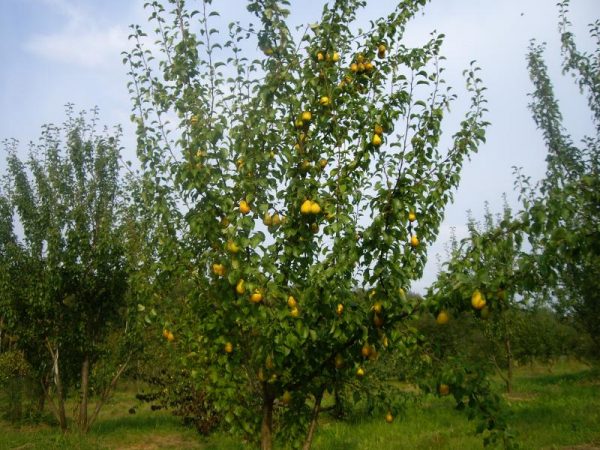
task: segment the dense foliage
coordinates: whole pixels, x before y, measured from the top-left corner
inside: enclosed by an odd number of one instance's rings
[[[62,428],[67,428],[64,400],[69,388],[79,382],[81,402],[77,417],[79,428],[86,432],[98,413],[96,409],[88,422],[87,403],[91,371],[106,354],[107,338],[125,325],[127,277],[123,244],[120,233],[120,223],[119,132],[97,132],[98,113],[93,110],[91,119],[87,120],[84,114],[76,115],[69,105],[66,121],[62,127],[50,125],[44,127],[40,141],[31,146],[28,159],[24,162],[17,156],[18,145],[17,141],[5,141],[8,168],[5,180],[5,195],[2,199],[1,232],[2,265],[6,265],[8,278],[2,278],[2,319],[5,332],[18,338],[18,345],[35,374],[37,385],[43,387],[42,396],[49,398]],[[15,226],[22,227],[22,238],[16,238]],[[53,385],[56,391],[56,403],[49,394]]]
[[[548,150],[546,176],[541,184],[539,197],[530,191],[524,196],[525,207],[529,214],[529,223],[534,247],[540,257],[540,270],[546,286],[567,313],[574,314],[594,339],[600,350],[600,328],[597,318],[600,314],[600,78],[600,20],[590,24],[590,36],[595,46],[591,54],[578,51],[573,34],[569,30],[568,12],[569,0],[559,2],[561,19],[560,26],[563,55],[563,71],[573,76],[588,104],[593,125],[594,135],[584,137],[579,144],[574,143],[563,124],[563,119],[543,57],[544,46],[532,42],[528,56],[528,65],[531,79],[534,85],[530,106],[535,121],[542,134]]]
[[[255,437],[260,428],[263,449],[271,447],[274,420],[287,430],[287,437],[308,433],[304,444],[309,447],[324,391],[345,380],[368,377],[369,356],[397,345],[400,338],[393,326],[414,313],[416,305],[406,300],[404,292],[423,271],[427,243],[435,239],[445,208],[458,181],[462,164],[484,138],[485,99],[475,67],[465,72],[473,101],[447,152],[438,149],[442,120],[453,98],[443,83],[440,50],[443,36],[434,34],[422,47],[408,48],[401,41],[407,23],[426,1],[402,0],[387,17],[375,20],[365,33],[351,27],[365,1],[335,1],[325,6],[320,21],[297,34],[287,26],[287,1],[250,1],[247,8],[261,21],[260,29],[233,23],[225,33],[212,25],[219,15],[206,0],[197,11],[188,9],[182,0],[165,6],[156,1],[147,4],[158,35],[159,51],[153,55],[145,46],[146,36],[140,27],[133,27],[134,48],[124,59],[131,69],[135,120],[138,124],[138,153],[144,169],[143,195],[149,209],[156,213],[160,255],[155,272],[195,280],[187,309],[196,317],[193,326],[167,324],[164,337],[185,347],[187,364],[207,389],[215,406],[230,426]],[[257,44],[266,57],[250,62],[241,49],[249,39]],[[372,293],[357,300],[352,296],[357,287]]]

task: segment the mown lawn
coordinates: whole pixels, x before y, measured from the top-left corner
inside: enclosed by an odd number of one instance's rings
[[[572,449],[583,450],[600,449],[600,375],[580,365],[564,363],[555,367],[552,373],[543,368],[522,368],[517,371],[514,393],[507,397],[513,412],[511,422],[518,434],[518,439],[524,449]],[[82,437],[73,432],[64,436],[46,424],[15,427],[0,421],[0,449],[114,449],[137,450],[162,449],[187,449],[220,450],[249,448],[237,439],[216,434],[208,439],[200,438],[194,430],[182,428],[178,419],[163,411],[154,412],[145,406],[132,416],[127,411],[135,403],[131,389],[120,391],[106,407],[91,433]],[[405,414],[389,425],[381,418],[367,418],[346,422],[335,421],[324,414],[312,448],[316,450],[342,449],[346,450],[449,449],[482,449],[481,437],[474,435],[474,423],[468,422],[464,414],[455,411],[451,398],[429,398],[420,404],[409,407]]]

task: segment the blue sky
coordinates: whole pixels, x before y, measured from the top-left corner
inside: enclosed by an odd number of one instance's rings
[[[489,201],[493,210],[500,211],[503,191],[514,205],[512,166],[520,166],[535,180],[543,176],[545,150],[527,109],[531,87],[526,69],[525,56],[530,39],[547,42],[547,60],[569,131],[578,139],[591,128],[590,116],[585,103],[570,79],[560,74],[560,45],[557,30],[557,8],[554,0],[433,0],[408,28],[407,39],[410,44],[422,43],[434,29],[447,34],[443,52],[446,57],[446,81],[463,95],[461,73],[474,58],[483,69],[482,76],[488,89],[490,130],[487,143],[465,168],[455,203],[448,208],[438,241],[430,249],[430,259],[424,279],[413,286],[422,291],[436,276],[436,254],[441,253],[453,226],[460,237],[464,233],[467,209],[471,209],[476,217],[481,217],[485,200]],[[128,80],[120,52],[128,49],[128,26],[133,23],[144,25],[146,16],[141,0],[3,0],[0,4],[0,53],[3,65],[0,75],[0,140],[11,137],[20,139],[24,153],[28,141],[37,139],[42,123],[63,121],[65,102],[75,103],[77,109],[88,109],[96,105],[100,107],[101,119],[109,126],[121,124],[124,130],[125,157],[135,159],[135,139],[129,117],[131,106],[126,86]],[[572,0],[570,17],[577,40],[583,48],[591,48],[586,26],[600,15],[600,2],[596,0]],[[317,21],[323,0],[292,0],[292,21],[297,24]],[[213,0],[225,19],[248,19],[242,0]],[[395,1],[371,0],[360,17],[364,23],[392,9]],[[457,114],[448,123],[450,128],[461,117]],[[458,113],[464,108],[459,101],[453,109]]]

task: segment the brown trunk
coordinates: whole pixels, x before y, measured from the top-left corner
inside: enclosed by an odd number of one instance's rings
[[[87,424],[87,432],[89,430],[96,420],[100,410],[105,403],[110,397],[115,388],[120,376],[126,368],[128,364],[131,357],[131,353],[127,358],[125,362],[121,365],[115,374],[111,382],[106,388],[100,395],[96,403],[95,409],[92,414],[89,418]]]
[[[81,395],[79,411],[79,428],[80,432],[86,433],[88,430],[88,420],[87,416],[88,408],[89,375],[89,355],[86,354],[84,357],[81,368]]]
[[[272,442],[273,410],[274,398],[269,389],[267,384],[263,382],[263,415],[261,427],[261,450],[272,450]]]
[[[8,380],[7,385],[8,389],[7,394],[7,401],[8,405],[7,412],[8,412],[7,416],[10,421],[14,423],[19,422],[22,418],[22,410],[23,412],[22,402],[23,384],[21,379],[17,377],[12,377],[14,378]]]
[[[336,386],[334,393],[335,399],[335,406],[334,404],[335,415],[338,419],[342,418],[344,415],[342,399],[340,394],[340,390],[339,386]]]
[[[59,418],[59,422],[61,431],[66,432],[67,430],[67,422],[65,408],[65,402],[63,389],[61,380],[59,378],[56,383],[58,402]]]
[[[43,378],[40,383],[40,384],[35,391],[38,392],[37,411],[35,412],[39,415],[42,415],[45,409],[46,394],[48,387],[48,380],[45,378]]]
[[[509,394],[512,392],[513,378],[513,358],[510,339],[511,335],[510,329],[508,324],[507,311],[505,310],[502,314],[502,319],[504,331],[504,342],[506,355],[507,373],[506,377],[504,378],[506,385],[506,389]]]
[[[310,450],[312,443],[317,424],[317,421],[320,410],[320,407],[324,392],[324,389],[321,389],[315,397],[315,403],[312,415],[311,420],[307,434],[302,450]]]
[[[511,349],[510,339],[508,335],[505,339],[505,347],[507,359],[507,367],[506,388],[508,393],[512,393],[513,375],[513,357]]]
[[[64,393],[60,374],[59,365],[59,352],[58,347],[55,351],[47,340],[47,347],[51,354],[53,361],[53,372],[54,382],[56,389],[56,393],[58,405],[56,409],[56,415],[62,432],[67,432],[67,422],[65,408],[65,404]]]

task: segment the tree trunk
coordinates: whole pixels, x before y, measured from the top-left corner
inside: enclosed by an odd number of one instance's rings
[[[65,408],[65,402],[64,393],[62,385],[62,382],[60,378],[58,378],[56,383],[58,402],[59,418],[59,422],[61,431],[66,432],[67,430],[67,422]]]
[[[505,346],[507,361],[507,370],[506,385],[507,393],[512,393],[513,377],[513,358],[510,341],[510,337],[507,335],[505,339]]]
[[[261,450],[272,450],[272,442],[273,410],[274,398],[270,391],[266,382],[263,382],[263,415],[261,427]]]
[[[8,405],[8,418],[11,422],[15,423],[19,422],[22,418],[23,414],[22,400],[23,386],[23,380],[17,375],[13,375],[8,381],[7,385],[8,387],[7,395]]]
[[[59,365],[59,349],[54,350],[47,340],[47,346],[51,354],[53,361],[53,373],[54,381],[56,389],[57,400],[58,404],[56,412],[60,427],[63,432],[67,432],[67,422],[65,408],[65,401],[63,388],[60,374]]]
[[[335,401],[334,409],[335,411],[335,416],[339,419],[343,418],[345,414],[344,409],[342,397],[341,398],[340,391],[341,387],[340,386],[336,386],[334,391]]]
[[[80,432],[85,433],[88,431],[88,420],[87,416],[88,408],[89,375],[89,355],[85,354],[82,364],[81,369],[81,395],[79,411],[79,428]]]
[[[49,383],[47,377],[42,377],[40,381],[40,385],[35,388],[34,386],[34,390],[37,396],[36,415],[41,416],[45,409],[46,397],[46,393],[48,389],[48,385]]]
[[[88,431],[94,423],[98,416],[100,410],[104,404],[110,397],[115,388],[120,376],[126,368],[131,358],[131,353],[125,361],[118,369],[110,383],[104,390],[100,395],[96,403],[95,409],[92,414],[89,418],[87,423],[87,427],[86,431]]]
[[[320,410],[320,407],[324,392],[324,388],[321,388],[319,392],[315,397],[315,403],[308,431],[302,450],[310,450],[312,443],[317,424],[317,421]]]
[[[42,392],[38,397],[38,399],[36,409],[36,414],[40,416],[43,415],[45,408],[45,402],[46,398],[44,393]]]
[[[504,342],[506,354],[507,371],[507,375],[505,379],[507,393],[511,394],[513,385],[513,358],[510,339],[511,337],[511,332],[508,321],[507,314],[508,309],[502,312],[502,319],[504,330]]]

